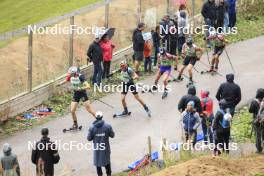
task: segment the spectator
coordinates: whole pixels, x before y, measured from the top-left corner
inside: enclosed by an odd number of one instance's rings
[[[136,73],[139,73],[139,69],[140,65],[143,60],[144,56],[143,51],[144,53],[144,44],[145,42],[143,38],[142,31],[144,30],[145,26],[145,24],[143,23],[139,23],[137,29],[134,30],[132,38],[133,44],[134,55],[135,63],[134,62],[135,66],[135,69]]]
[[[153,46],[154,50],[154,66],[158,65],[157,64],[157,60],[160,46],[160,42],[161,38],[160,33],[160,26],[156,26],[155,31],[152,31]]]
[[[182,112],[186,109],[187,105],[188,102],[193,101],[194,103],[194,107],[197,113],[198,112],[199,114],[202,113],[201,103],[200,99],[196,96],[196,88],[194,86],[190,86],[188,90],[188,94],[182,97],[178,105],[178,109],[181,113]]]
[[[253,124],[252,122],[253,128],[256,134],[256,144],[257,152],[260,153],[263,151],[262,142],[263,144],[264,136],[264,132],[263,127],[257,118],[258,118],[258,114],[259,116],[261,112],[260,110],[261,104],[262,101],[264,104],[264,89],[262,88],[261,88],[257,90],[256,97],[251,103],[250,105],[249,112],[253,114]]]
[[[160,33],[162,40],[161,39],[162,43],[162,47],[165,48],[166,51],[169,51],[169,29],[170,17],[167,13],[167,15],[164,15],[164,16],[160,23],[160,29],[161,29]]]
[[[205,2],[202,8],[202,12],[201,10],[202,16],[203,16],[205,21],[205,25],[207,26],[207,30],[205,34],[205,37],[208,38],[210,29],[216,26],[216,8],[215,1],[213,0],[207,0],[209,1]],[[207,47],[211,47],[210,41],[208,39],[207,42]]]
[[[175,16],[171,19],[170,20],[170,24],[169,22],[170,31],[169,35],[170,41],[169,50],[168,50],[171,55],[177,55],[177,49],[178,33],[177,28],[178,30],[178,17],[177,15],[173,15]]]
[[[212,124],[214,134],[215,144],[216,148],[215,146],[214,154],[215,156],[221,154],[221,150],[224,149],[224,150],[228,155],[229,151],[229,142],[231,126],[232,115],[231,115],[228,107],[228,103],[226,100],[222,99],[219,103],[219,109],[215,115],[215,119],[213,121],[213,126]]]
[[[223,0],[224,2],[224,11],[225,9],[224,18],[224,26],[226,32],[229,25],[229,16],[228,11],[229,7],[228,0]]]
[[[95,84],[100,85],[101,83],[102,76],[103,72],[102,68],[103,54],[102,50],[99,43],[100,41],[100,35],[96,33],[94,42],[90,45],[88,51],[87,50],[87,55],[93,63],[94,67],[94,71],[92,79],[93,84]]]
[[[54,164],[56,164],[59,162],[60,158],[60,157],[56,148],[57,148],[56,144],[50,141],[50,140],[49,136],[48,138],[49,132],[48,128],[43,128],[41,131],[42,136],[41,140],[37,142],[35,147],[33,148],[31,157],[32,163],[34,163],[36,166],[36,170],[37,176],[43,176],[41,175],[48,176],[53,176],[54,174]]]
[[[0,174],[4,176],[20,176],[20,169],[18,161],[16,155],[12,153],[12,149],[10,145],[11,144],[5,143],[3,146],[3,152],[4,156],[2,157],[1,158],[1,163]]]
[[[115,134],[111,126],[103,121],[103,113],[99,111],[100,112],[96,112],[96,121],[94,121],[92,126],[93,127],[89,128],[88,137],[87,136],[88,141],[93,141],[94,147],[94,164],[96,167],[98,176],[103,176],[102,167],[105,167],[107,176],[111,176],[112,173],[111,168],[110,156],[111,152],[109,141],[109,137],[114,138]],[[100,148],[102,147],[103,149]]]
[[[186,140],[186,142],[191,141],[192,141],[193,148],[194,147],[196,143],[197,133],[197,129],[200,125],[201,123],[199,113],[196,112],[195,107],[194,109],[195,103],[192,101],[191,101],[187,103],[187,107],[183,113],[182,114],[183,121],[185,134]]]
[[[180,16],[178,20],[178,55],[180,56],[182,53],[182,47],[185,42],[186,38],[184,33],[184,29],[187,28],[187,24],[186,13],[185,11],[181,10],[179,14],[180,14]]]
[[[108,79],[110,74],[111,60],[112,60],[113,50],[115,47],[115,46],[109,38],[110,37],[106,34],[105,33],[102,37],[102,39],[99,44],[100,44],[103,54],[103,73],[102,77],[103,79],[106,78]]]
[[[224,0],[219,0],[217,4],[216,5],[216,29],[218,33],[221,33],[224,25],[225,11],[226,7],[225,6]]]
[[[228,7],[229,21],[229,27],[231,27],[231,28],[235,26],[236,24],[236,0],[228,0],[229,8]]]
[[[152,47],[151,40],[149,39],[147,40],[146,41],[144,45],[144,59],[145,57],[144,66],[144,71],[147,72],[151,72],[152,61],[151,59]]]
[[[223,99],[226,100],[227,103],[226,108],[229,108],[230,110],[231,115],[234,116],[236,106],[238,105],[241,100],[241,90],[239,86],[240,85],[235,84],[234,81],[234,75],[232,74],[227,74],[226,77],[227,82],[220,85],[220,86],[218,89],[216,96],[217,100],[219,101]]]

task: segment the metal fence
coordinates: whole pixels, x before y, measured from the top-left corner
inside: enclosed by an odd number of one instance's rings
[[[0,57],[1,61],[0,70],[0,79],[4,81],[0,89],[0,101],[4,101],[0,105],[8,100],[31,92],[55,80],[59,77],[66,73],[68,67],[74,63],[74,58],[80,58],[81,65],[83,68],[87,67],[86,58],[86,50],[93,39],[93,35],[80,34],[74,33],[65,35],[39,34],[33,34],[32,30],[28,35],[27,28],[23,28],[0,35],[0,40],[7,42],[5,46],[0,49]],[[113,38],[113,42],[116,46],[115,52],[130,45],[132,33],[139,21],[143,21],[150,27],[147,29],[152,29],[165,13],[175,13],[178,8],[178,0],[136,0],[132,1],[116,0],[105,0],[61,16],[36,24],[36,27],[50,27],[56,24],[62,27],[66,27],[71,25],[75,25],[81,28],[100,26],[117,28]],[[199,12],[200,6],[202,1],[187,0],[188,9],[191,9],[190,15],[193,12]],[[11,40],[13,37],[15,40]]]

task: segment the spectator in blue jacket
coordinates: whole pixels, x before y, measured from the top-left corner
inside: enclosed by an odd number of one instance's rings
[[[93,122],[92,127],[89,128],[88,137],[87,136],[88,141],[93,141],[94,148],[94,164],[96,167],[98,176],[102,176],[103,175],[102,171],[102,167],[105,167],[107,176],[111,176],[112,173],[111,168],[110,156],[111,152],[109,140],[109,137],[114,138],[115,134],[111,126],[112,125],[106,124],[103,119],[102,121],[103,116],[103,112],[98,111],[97,113],[96,111],[96,120]]]

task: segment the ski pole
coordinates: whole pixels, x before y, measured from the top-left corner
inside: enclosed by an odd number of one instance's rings
[[[113,109],[114,109],[114,107],[107,103],[99,99],[95,99],[95,100],[100,102],[106,105],[107,106],[108,106]]]
[[[211,64],[210,61],[209,55],[206,44],[206,40],[204,40],[205,42],[205,51],[206,49],[207,58],[209,65]]]
[[[227,51],[226,51],[225,47],[224,49],[226,54],[232,69],[234,74],[235,74],[235,70],[232,63]]]

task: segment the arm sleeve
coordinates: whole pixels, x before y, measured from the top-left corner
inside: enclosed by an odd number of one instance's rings
[[[222,86],[220,86],[217,91],[216,98],[219,102],[221,99]]]
[[[32,149],[31,159],[32,163],[37,164],[37,160],[36,162],[37,159],[36,156],[37,158],[37,153],[36,149]]]
[[[94,138],[93,128],[91,128],[93,127],[89,128],[87,139],[88,141],[92,141]]]
[[[193,130],[198,130],[196,129],[200,126],[201,122],[200,117],[198,113],[195,113],[196,122],[193,128]]]
[[[109,135],[112,139],[113,138],[115,137],[115,133],[112,128],[113,127],[109,126]]]
[[[259,113],[258,112],[259,106],[257,101],[255,100],[253,101],[252,101],[249,108],[249,112],[255,114]]]
[[[184,103],[185,105],[185,99],[183,96],[178,104],[178,109],[181,113],[182,112],[185,110]]]
[[[88,51],[87,52],[87,56],[91,59],[92,59],[92,55],[93,45],[90,45]]]

